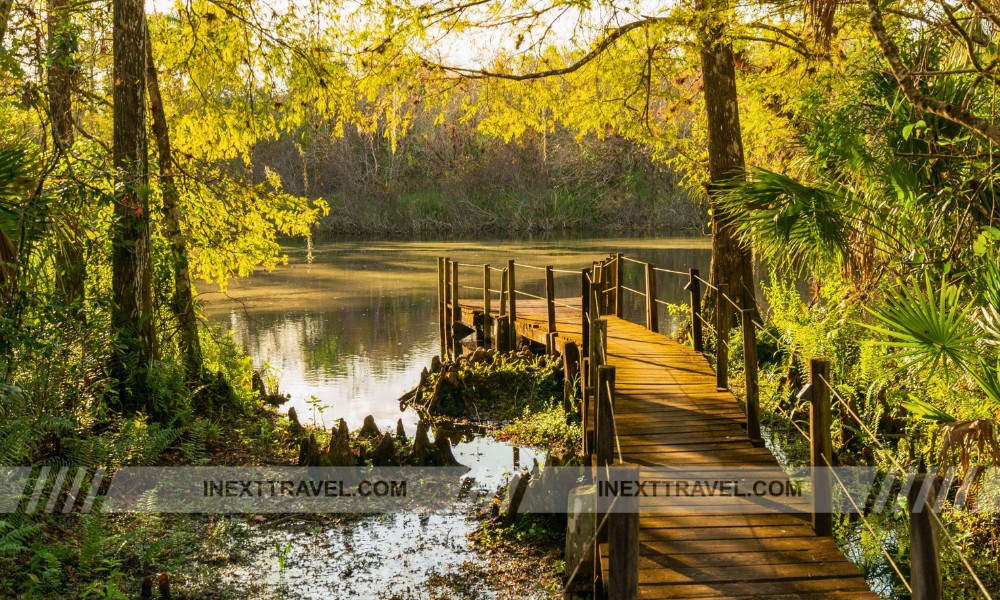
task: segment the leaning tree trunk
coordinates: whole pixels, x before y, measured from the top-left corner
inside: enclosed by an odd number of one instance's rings
[[[72,92],[75,69],[73,51],[76,45],[76,37],[71,20],[69,0],[50,0],[48,6],[48,55],[47,86],[49,110],[55,148],[64,155],[70,151],[74,141],[72,109]],[[80,196],[75,189],[64,190],[61,198],[63,229],[68,235],[61,241],[56,258],[56,286],[66,306],[72,307],[70,314],[81,321],[84,316],[82,307],[86,269],[79,218],[80,210]]]
[[[171,298],[171,309],[179,325],[179,343],[187,378],[190,383],[196,383],[201,376],[202,360],[189,266],[189,256],[186,240],[181,229],[181,212],[179,195],[175,181],[170,138],[158,81],[158,72],[153,58],[152,47],[147,28],[146,47],[147,74],[146,78],[152,121],[152,130],[156,140],[163,208],[163,222],[164,236],[169,240],[174,281],[174,292]]]
[[[123,408],[129,411],[148,407],[146,375],[154,350],[150,270],[150,237],[147,193],[148,177],[145,98],[146,42],[144,0],[113,0],[113,153],[115,172],[114,218],[112,228],[112,275],[113,297],[112,318],[113,334],[116,338],[112,362],[112,376],[116,379]]]
[[[714,199],[722,183],[743,176],[745,165],[738,104],[734,58],[731,44],[725,38],[726,27],[724,23],[713,23],[707,30],[707,38],[702,40],[701,62],[708,131],[708,148],[710,181],[708,191],[712,208],[713,250],[710,279],[714,286],[721,283],[728,284],[729,297],[744,307],[756,310],[754,291],[752,256],[749,250],[736,236],[727,214],[720,210]],[[724,0],[698,0],[697,8],[701,11],[726,8]],[[728,301],[715,297],[715,307],[733,308]],[[709,305],[715,296],[709,289]]]

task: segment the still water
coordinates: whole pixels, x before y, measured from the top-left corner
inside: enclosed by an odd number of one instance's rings
[[[352,429],[360,427],[366,415],[373,415],[382,430],[393,426],[401,418],[409,434],[415,430],[417,415],[399,410],[398,398],[416,384],[421,371],[439,351],[437,320],[437,256],[448,256],[462,263],[504,265],[509,257],[526,264],[578,270],[615,251],[679,272],[694,267],[707,274],[710,258],[708,239],[588,239],[490,242],[474,241],[340,241],[314,246],[312,263],[308,263],[304,248],[288,248],[289,264],[233,283],[226,292],[202,290],[208,321],[230,332],[260,368],[269,366],[278,377],[282,393],[288,393],[300,418],[328,427],[343,417]],[[327,527],[309,537],[286,531],[261,531],[266,551],[231,575],[234,580],[252,580],[268,588],[263,597],[324,598],[336,597],[427,598],[434,579],[451,575],[468,581],[468,564],[484,564],[467,537],[476,524],[468,518],[468,507],[457,506],[449,513],[372,516]],[[468,436],[455,440],[453,452],[486,494],[491,494],[518,467],[544,462],[545,452],[512,446],[484,437]],[[487,576],[472,583],[477,598],[548,597],[544,590],[513,590]],[[668,303],[685,302],[684,278],[664,273],[658,277],[658,296]],[[542,271],[518,269],[518,288],[540,295],[544,287]],[[556,277],[556,292],[561,298],[580,294],[580,275],[564,274]],[[639,266],[625,263],[624,284],[637,290],[644,289],[644,273]],[[625,293],[625,317],[639,320],[643,310],[642,297]],[[459,285],[482,286],[482,269],[465,268],[460,271]],[[661,328],[671,327],[665,307],[661,306]],[[462,296],[477,297],[481,292],[463,290]]]
[[[207,290],[201,294],[209,322],[233,332],[234,337],[254,359],[257,367],[270,366],[278,375],[282,391],[290,394],[299,417],[329,426],[342,417],[353,428],[359,428],[365,416],[371,414],[382,429],[394,425],[400,417],[409,432],[415,428],[416,415],[400,413],[396,400],[415,385],[421,371],[438,352],[436,258],[444,255],[463,263],[503,266],[510,257],[525,265],[549,265],[566,270],[583,268],[615,251],[677,271],[698,268],[707,275],[710,258],[710,241],[703,238],[636,238],[485,242],[479,241],[347,241],[315,245],[313,264],[307,264],[304,248],[288,248],[289,264],[233,283],[225,293]],[[665,302],[685,302],[684,278],[663,273],[658,275],[658,294]],[[542,271],[518,269],[518,287],[539,295],[543,289]],[[557,296],[580,295],[580,276],[564,274],[555,278]],[[644,274],[639,266],[625,262],[625,285],[643,290]],[[639,320],[643,300],[634,294],[625,293],[626,317]],[[462,268],[459,285],[482,286],[482,270]],[[662,328],[669,326],[665,308],[660,304]],[[462,289],[462,296],[477,297],[477,291]]]

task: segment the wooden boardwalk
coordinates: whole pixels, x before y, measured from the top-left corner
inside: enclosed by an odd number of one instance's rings
[[[810,524],[809,507],[801,497],[776,500],[772,497],[765,500],[750,498],[714,499],[710,505],[698,498],[657,499],[654,510],[642,509],[639,522],[639,598],[766,598],[770,600],[798,598],[876,598],[856,565],[848,560],[830,537],[817,536]],[[730,391],[717,391],[714,371],[703,356],[669,338],[622,319],[607,315],[607,363],[616,369],[614,416],[622,460],[650,473],[657,467],[751,468],[777,474],[781,468],[769,450],[752,445],[744,430],[745,414]],[[548,333],[547,301],[518,301],[514,326],[518,334],[544,344]],[[568,341],[581,342],[580,299],[560,299],[556,308],[557,350]],[[483,311],[483,301],[460,300],[464,315]],[[607,544],[600,548],[601,570],[608,576]]]

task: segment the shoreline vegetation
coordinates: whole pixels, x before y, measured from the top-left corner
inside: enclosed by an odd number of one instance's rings
[[[506,234],[563,231],[706,233],[709,216],[700,194],[692,193],[678,171],[653,158],[651,151],[613,134],[599,138],[592,134],[579,136],[561,125],[546,133],[528,131],[518,139],[506,140],[481,133],[476,120],[459,120],[457,111],[444,127],[435,126],[430,112],[418,115],[407,132],[397,138],[368,135],[349,125],[340,137],[325,129],[311,130],[309,152],[295,157],[295,132],[260,144],[254,152],[254,175],[263,182],[269,173],[278,176],[289,193],[323,198],[331,210],[313,227],[314,235],[448,235],[481,233]]]

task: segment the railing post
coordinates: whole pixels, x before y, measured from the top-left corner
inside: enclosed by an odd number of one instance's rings
[[[510,340],[509,325],[509,315],[504,315],[497,318],[497,329],[495,341],[497,351],[503,353],[509,352],[510,350],[509,344]]]
[[[547,309],[547,330],[549,334],[556,332],[556,314],[553,266],[545,266],[545,293]],[[549,349],[550,353],[555,351],[554,347]]]
[[[606,364],[606,341],[607,321],[604,319],[594,319],[591,323],[590,347],[589,356],[592,365],[595,370],[595,378],[591,380],[596,382],[596,367]]]
[[[593,292],[595,296],[596,303],[592,308],[599,312],[600,316],[607,314],[606,307],[606,298],[604,293],[605,271],[603,262],[598,261],[593,263]]]
[[[614,403],[615,393],[615,366],[603,365],[598,368],[597,386],[598,408],[596,421],[597,439],[596,450],[598,467],[610,466],[614,461],[615,441]]]
[[[623,266],[622,253],[615,253],[616,266],[615,264],[615,275],[614,312],[615,316],[621,318],[622,316],[622,305],[623,291],[622,284]]]
[[[756,332],[752,316],[753,310],[744,308],[741,313],[744,361],[745,366],[746,406],[746,425],[748,437],[754,445],[759,446],[763,444],[760,432],[758,362]]]
[[[593,590],[594,576],[594,560],[595,550],[592,541],[596,533],[597,490],[595,485],[589,484],[573,488],[568,495],[566,540],[565,549],[565,569],[570,578],[565,582],[563,599],[568,600],[579,597],[580,593],[588,593]]]
[[[483,314],[484,347],[488,348],[491,344],[491,331],[492,327],[491,306],[491,268],[489,264],[485,264],[483,271],[483,301],[484,305]]]
[[[830,391],[827,385],[829,381],[829,361],[812,358],[810,362],[810,381],[807,396],[811,402],[810,419],[811,464],[813,475],[812,488],[813,528],[817,536],[832,536],[832,483],[830,470],[833,464],[831,430],[831,402]]]
[[[599,401],[599,368],[604,365],[604,357],[601,340],[606,337],[606,321],[602,319],[593,319],[590,324],[591,332],[589,341],[590,345],[589,356],[587,363],[588,367],[588,382],[586,415],[584,419],[582,431],[586,440],[588,421],[594,420],[594,434],[596,438],[596,417]],[[587,439],[585,443],[587,452],[593,451],[596,444]]]
[[[940,491],[940,478],[932,474],[921,473],[916,475],[907,493],[907,500],[910,517],[909,527],[910,531],[910,584],[912,591],[912,600],[940,600],[943,594],[939,560],[939,546],[937,532],[931,514],[934,502]]]
[[[581,323],[582,338],[581,351],[584,359],[589,356],[589,342],[590,330],[589,325],[590,319],[591,293],[590,275],[592,271],[589,269],[581,269],[581,308],[582,314]]]
[[[445,287],[445,257],[438,257],[437,261],[438,269],[438,311],[440,346],[440,356],[443,357],[447,356],[447,338],[446,315],[447,305]]]
[[[614,480],[618,483],[619,493],[615,509],[608,517],[608,552],[609,574],[606,588],[609,600],[636,600],[638,596],[639,580],[639,496],[625,491],[623,484],[639,481],[640,475],[639,465],[622,463],[614,468],[615,473]]]
[[[701,297],[699,275],[698,269],[691,268],[689,271],[689,281],[685,288],[690,294],[690,310],[691,314],[693,347],[696,352],[704,352],[702,315],[701,306]]]
[[[508,283],[507,278],[507,272],[505,268],[501,274],[501,281],[500,300],[499,315],[503,316],[507,314],[507,299],[508,291],[507,287]]]
[[[658,332],[658,308],[656,302],[657,293],[656,282],[655,266],[648,262],[645,267],[646,315],[646,325],[648,329],[654,332]]]
[[[725,304],[726,300],[725,296],[728,286],[721,282],[718,286],[716,305],[716,352],[717,362],[716,366],[717,390],[721,391],[728,390],[728,367],[729,359],[728,336],[730,319]]]
[[[614,462],[615,426],[613,415],[615,372],[615,367],[604,365],[598,368],[595,389],[597,400],[597,412],[595,426],[595,441],[597,476],[599,481],[609,482],[607,468]],[[608,528],[606,523],[598,532],[598,543],[605,543],[608,538]],[[610,502],[607,498],[602,498],[601,514],[598,515],[598,523],[603,522],[603,514]]]
[[[448,257],[444,257],[444,264],[445,311],[444,334],[444,339],[445,353],[441,359],[452,356],[453,341],[452,334],[452,305],[453,301],[451,280],[452,276],[452,260]]]
[[[582,445],[583,456],[589,456],[592,449],[588,439],[588,420],[592,395],[589,389],[592,384],[592,380],[590,376],[591,350],[590,342],[591,336],[591,312],[592,290],[590,280],[591,269],[581,269],[581,303],[582,315],[581,319],[582,343],[580,349],[581,354],[580,367],[581,415]]]
[[[511,350],[516,350],[517,346],[516,321],[516,290],[515,267],[514,260],[510,259],[507,264],[507,268],[509,312],[509,329],[510,339],[509,346]]]
[[[461,354],[461,341],[457,336],[454,326],[462,320],[459,298],[459,265],[457,261],[452,261],[452,277],[451,281],[452,291],[452,329],[450,333],[452,337],[453,351],[453,356],[456,360]]]

